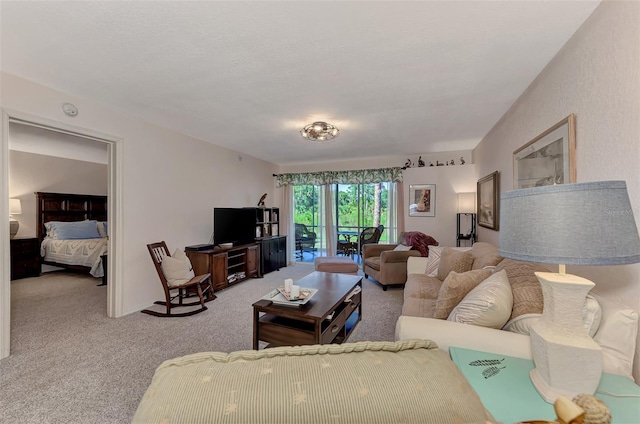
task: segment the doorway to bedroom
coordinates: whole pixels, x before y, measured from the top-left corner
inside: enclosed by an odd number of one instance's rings
[[[122,305],[118,303],[116,294],[120,291],[116,278],[118,266],[116,244],[117,200],[120,190],[116,190],[117,149],[116,145],[120,139],[94,132],[69,128],[62,124],[58,127],[56,122],[49,122],[29,116],[9,116],[5,113],[4,119],[5,129],[2,149],[8,160],[8,183],[4,188],[7,198],[19,200],[22,213],[17,216],[20,225],[15,239],[37,241],[37,254],[40,254],[39,243],[43,236],[38,229],[36,192],[88,194],[108,199],[103,221],[108,223],[100,234],[106,241],[105,258],[107,252],[111,252],[105,268],[100,263],[99,272],[87,266],[87,284],[96,290],[96,299],[100,299],[99,303],[94,303],[103,316],[119,317]],[[8,356],[10,343],[9,334],[17,329],[8,314],[2,313],[2,357]],[[1,299],[6,312],[12,307],[11,290],[12,281],[2,279]],[[46,273],[61,268],[54,268],[43,265],[43,278],[61,273]],[[108,274],[107,280],[101,278],[104,271]],[[13,241],[10,248],[13,254]]]

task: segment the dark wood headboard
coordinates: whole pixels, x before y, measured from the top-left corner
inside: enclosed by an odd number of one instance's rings
[[[40,241],[47,235],[43,224],[50,221],[80,221],[89,219],[101,221],[107,221],[107,196],[58,193],[36,192],[37,202],[37,236]]]

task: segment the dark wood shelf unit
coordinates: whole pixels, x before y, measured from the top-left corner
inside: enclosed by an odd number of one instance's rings
[[[286,236],[272,236],[274,237],[264,238],[260,240],[262,253],[261,258],[261,269],[263,274],[266,274],[270,272],[279,270],[283,267],[286,267]]]
[[[253,224],[256,238],[254,239],[261,244],[261,248],[260,267],[262,275],[279,270],[287,265],[286,254],[286,236],[280,236],[279,215],[280,217],[279,208],[275,207],[248,207],[243,209],[248,210],[252,210],[255,221]]]

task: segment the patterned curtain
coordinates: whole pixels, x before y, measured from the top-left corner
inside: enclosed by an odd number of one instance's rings
[[[360,170],[336,171],[325,171],[305,173],[276,174],[276,187],[281,187],[289,185],[318,185],[341,184],[365,184],[383,182],[402,182],[403,177],[402,172],[402,168],[398,167],[391,168],[370,169]]]

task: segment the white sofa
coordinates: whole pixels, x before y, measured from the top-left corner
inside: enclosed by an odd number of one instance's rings
[[[397,320],[395,336],[396,340],[417,339],[428,339],[437,343],[439,348],[448,352],[450,346],[460,347],[522,358],[531,359],[530,339],[528,335],[439,319],[403,315]],[[638,328],[638,312],[596,294],[592,294],[600,305],[602,313],[601,322],[594,338],[603,347],[604,372],[614,374],[624,375],[632,379],[634,375],[639,375],[638,370],[633,368]],[[407,275],[424,273],[429,258],[411,257],[407,264]]]

